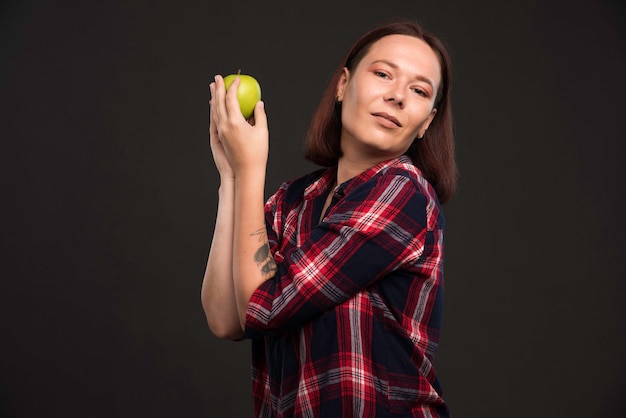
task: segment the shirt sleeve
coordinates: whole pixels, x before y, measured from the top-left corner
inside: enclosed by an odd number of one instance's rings
[[[406,264],[415,262],[424,251],[424,241],[427,230],[427,207],[428,199],[419,189],[413,179],[403,175],[386,175],[361,184],[345,196],[332,208],[325,220],[313,229],[309,238],[299,246],[283,244],[283,251],[277,258],[278,269],[274,278],[265,282],[254,292],[248,305],[246,317],[246,337],[257,338],[266,334],[275,335],[297,328],[326,311],[346,301],[384,276]],[[275,237],[270,236],[270,245]]]

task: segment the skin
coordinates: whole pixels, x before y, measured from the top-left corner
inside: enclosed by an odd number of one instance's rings
[[[338,85],[337,94],[338,100],[342,102],[342,122],[341,145],[343,154],[338,163],[338,183],[343,182],[378,163],[404,154],[415,139],[422,137],[428,128],[436,113],[434,106],[437,89],[441,81],[441,70],[438,58],[429,46],[423,41],[414,37],[403,35],[391,35],[380,39],[371,46],[370,50],[352,73],[345,69]],[[399,125],[389,120],[387,116],[395,118]]]
[[[246,121],[241,113],[237,99],[237,89],[241,80],[237,78],[226,93],[223,77],[218,74],[210,85],[211,96],[210,107],[210,140],[212,153],[220,176],[219,200],[216,227],[203,282],[202,302],[210,329],[217,337],[231,339],[240,337],[243,332],[247,305],[253,292],[260,284],[274,275],[276,267],[269,251],[264,218],[264,198],[265,176],[269,145],[269,136],[263,102],[257,102],[252,120]]]
[[[247,122],[241,114],[236,95],[239,79],[235,80],[226,93],[222,76],[218,75],[210,86],[210,140],[213,157],[220,176],[219,202],[215,230],[202,288],[202,301],[210,330],[219,338],[235,339],[243,334],[247,306],[252,294],[260,284],[274,276],[276,265],[269,249],[264,220],[264,187],[269,145],[267,118],[262,101],[256,105],[253,118]],[[403,155],[414,140],[424,135],[436,113],[434,106],[436,92],[441,81],[439,60],[427,44],[420,39],[403,35],[391,35],[376,41],[351,74],[348,68],[344,70],[337,88],[337,97],[342,103],[341,157],[338,162],[337,181],[342,183],[379,163]]]

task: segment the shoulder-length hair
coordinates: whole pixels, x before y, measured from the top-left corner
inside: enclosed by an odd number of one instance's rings
[[[435,101],[437,112],[424,137],[414,141],[406,153],[436,190],[439,199],[443,204],[455,194],[457,182],[457,169],[454,153],[454,141],[451,104],[450,105],[451,75],[451,61],[443,42],[436,36],[423,30],[418,23],[408,20],[397,20],[374,28],[358,39],[342,60],[332,75],[315,113],[313,115],[305,140],[305,157],[314,163],[326,167],[330,167],[336,165],[341,155],[340,138],[342,126],[341,121],[341,107],[337,105],[336,91],[344,66],[351,72],[355,69],[374,43],[385,36],[397,34],[412,36],[422,40],[427,43],[439,58],[441,69],[441,81]]]

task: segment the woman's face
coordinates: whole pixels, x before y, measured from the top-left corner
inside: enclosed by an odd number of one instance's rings
[[[381,162],[404,154],[415,139],[423,136],[435,114],[434,103],[441,80],[440,62],[432,49],[421,39],[405,35],[389,35],[373,43],[368,52],[352,72],[345,69],[337,87],[337,95],[342,104],[342,125],[341,140],[342,158],[371,163]]]

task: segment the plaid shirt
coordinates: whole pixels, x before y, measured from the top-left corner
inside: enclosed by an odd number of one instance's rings
[[[278,266],[277,274],[258,288],[248,303],[245,336],[252,339],[252,369],[255,415],[259,417],[447,417],[448,413],[432,363],[440,332],[443,296],[443,217],[434,190],[407,156],[378,164],[331,191],[336,175],[336,169],[320,170],[284,185],[266,203],[266,219],[270,245]],[[318,223],[327,195],[333,192],[333,200],[322,221]]]

